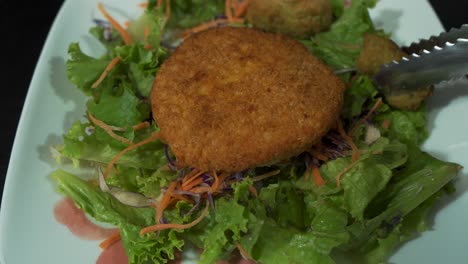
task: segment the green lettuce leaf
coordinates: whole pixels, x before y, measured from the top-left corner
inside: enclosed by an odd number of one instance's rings
[[[87,95],[91,95],[91,86],[98,78],[104,70],[110,61],[110,59],[104,57],[100,59],[93,58],[83,53],[78,43],[72,43],[69,47],[68,52],[71,58],[66,62],[67,74],[68,79],[80,89],[84,93]]]
[[[215,263],[225,251],[223,250],[234,242],[240,240],[242,232],[247,232],[247,220],[244,213],[245,208],[234,201],[226,200],[228,199],[221,198],[216,201],[216,208],[214,212],[210,217],[210,223],[204,228],[208,229],[200,239],[204,241],[204,250],[200,257],[200,263]]]
[[[377,95],[377,91],[372,81],[369,77],[365,76],[360,76],[351,82],[351,86],[347,88],[345,92],[345,99],[344,104],[341,115],[345,120],[351,120],[361,115],[365,106]]]
[[[224,14],[225,2],[224,0],[194,0],[190,1],[182,0],[171,1],[171,18],[168,23],[167,28],[190,28],[213,19],[217,16]],[[162,8],[164,11],[165,7],[165,3]]]
[[[394,110],[379,114],[374,118],[378,122],[382,122],[385,120],[390,120],[390,127],[385,135],[400,141],[406,143],[406,142],[419,145],[423,143],[428,136],[428,133],[426,125],[426,111],[425,107],[421,107],[418,111],[410,111]]]
[[[58,191],[71,198],[79,208],[98,221],[112,224],[118,227],[120,231],[125,250],[131,264],[150,263],[167,263],[168,259],[175,259],[174,250],[180,251],[184,245],[184,241],[178,238],[177,232],[173,230],[163,232],[163,235],[158,236],[154,234],[149,234],[142,236],[139,233],[141,229],[154,223],[155,212],[153,208],[135,208],[124,205],[119,202],[107,193],[102,192],[95,186],[73,175],[58,169],[50,175],[57,184]]]
[[[100,140],[95,133],[87,133],[87,131],[92,131],[90,124],[76,121],[64,136],[64,143],[59,152],[64,156],[73,160],[77,166],[81,160],[103,163],[109,163],[111,159],[117,155],[125,147],[112,145],[105,141]],[[130,151],[121,156],[116,164],[137,168],[152,169],[158,169],[167,163],[164,152],[164,144],[158,140],[155,141]],[[151,127],[149,129],[140,131],[135,137],[136,141],[149,137],[155,129]]]
[[[313,53],[334,69],[352,68],[355,64],[355,61],[359,54],[363,43],[363,34],[366,32],[373,32],[374,28],[373,24],[369,16],[368,9],[374,6],[376,2],[375,0],[353,0],[351,7],[344,9],[342,15],[331,26],[330,30],[316,35],[310,40],[305,40],[301,42]],[[335,8],[335,12],[340,9]]]

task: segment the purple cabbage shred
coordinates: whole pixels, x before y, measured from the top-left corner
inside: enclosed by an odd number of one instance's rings
[[[165,156],[168,163],[169,168],[172,170],[177,170],[176,166],[174,162],[171,158],[169,154],[169,146],[166,144],[164,148]]]

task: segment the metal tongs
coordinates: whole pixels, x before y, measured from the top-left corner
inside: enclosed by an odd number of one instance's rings
[[[468,24],[458,28],[452,29],[437,36],[433,36],[428,39],[423,39],[402,49],[410,56],[404,57],[399,61],[394,61],[381,67],[381,68],[374,76],[374,81],[377,85],[382,93],[388,98],[389,95],[402,94],[414,92],[423,87],[429,87],[440,83],[443,81],[449,81],[459,79],[468,74]]]

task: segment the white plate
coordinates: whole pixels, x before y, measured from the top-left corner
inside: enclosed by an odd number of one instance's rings
[[[54,186],[48,178],[49,173],[57,167],[49,154],[48,146],[61,143],[61,136],[74,121],[84,114],[84,97],[67,81],[64,64],[67,58],[67,48],[70,42],[80,42],[84,50],[94,55],[98,55],[104,50],[87,34],[93,18],[99,17],[96,0],[68,0],[63,5],[52,27],[38,62],[29,89],[19,124],[8,170],[0,216],[0,263],[9,264],[41,263],[56,264],[68,263],[73,264],[94,263],[100,253],[98,242],[81,240],[72,235],[65,227],[57,223],[53,216],[53,206],[61,198],[54,190]],[[444,202],[435,218],[434,230],[427,232],[421,237],[405,245],[391,260],[396,263],[465,263],[468,258],[468,216],[467,169],[460,176],[458,191],[449,203]],[[436,93],[430,101],[431,136],[425,145],[426,149],[438,157],[468,166],[468,125],[465,112],[468,108],[468,90],[461,88],[459,84],[449,89]],[[423,0],[382,0],[372,12],[372,16],[377,25],[393,33],[396,40],[402,44],[408,44],[412,40],[438,33],[443,29],[435,14],[427,2]],[[109,9],[121,21],[134,17],[141,11],[136,5],[142,1],[114,0],[107,0],[103,2]]]

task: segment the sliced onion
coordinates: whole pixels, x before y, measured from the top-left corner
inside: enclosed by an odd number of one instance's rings
[[[126,205],[134,207],[149,207],[153,201],[153,200],[139,193],[125,191],[118,188],[108,186],[108,185],[103,175],[102,170],[99,166],[98,168],[98,172],[99,186],[102,192],[105,192],[110,194],[116,199],[120,202]]]
[[[370,145],[382,136],[381,135],[380,130],[372,124],[367,124],[365,139],[366,144]]]
[[[115,198],[122,203],[129,206],[136,207],[149,207],[152,203],[151,199],[148,198],[141,194],[132,192],[124,191],[117,188],[112,188],[110,192],[109,193]]]

